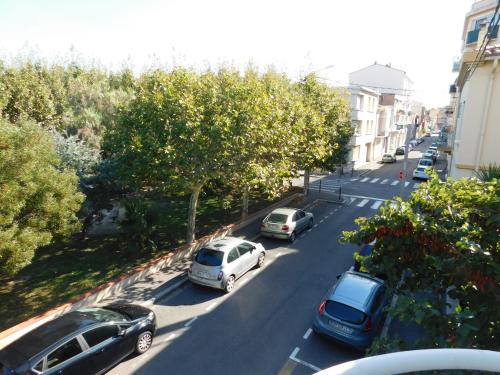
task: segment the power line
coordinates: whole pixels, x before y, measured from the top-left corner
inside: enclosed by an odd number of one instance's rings
[[[468,79],[470,79],[480,62],[481,62],[489,42],[492,38],[492,33],[495,27],[499,26],[500,17],[499,13],[500,5],[500,0],[497,3],[495,10],[491,19],[488,25],[487,32],[482,42],[475,59],[470,66],[468,70]],[[495,23],[493,26],[493,21]]]

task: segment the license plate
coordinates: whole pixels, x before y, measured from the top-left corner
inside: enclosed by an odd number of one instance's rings
[[[197,271],[197,275],[204,278],[209,278],[209,274],[208,273],[199,271],[198,273]]]
[[[353,332],[353,329],[349,327],[343,325],[335,321],[331,320],[330,321],[329,323],[331,327],[339,331],[350,334]]]

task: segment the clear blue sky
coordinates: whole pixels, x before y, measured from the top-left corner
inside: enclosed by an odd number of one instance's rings
[[[448,89],[454,78],[451,69],[453,57],[460,54],[461,36],[465,12],[469,10],[472,0],[350,0],[346,1],[330,0],[289,1],[267,0],[69,0],[0,0],[0,57],[6,59],[30,53],[51,61],[61,60],[68,56],[71,47],[87,61],[95,61],[114,70],[126,64],[138,71],[151,66],[179,64],[199,68],[227,63],[242,67],[250,61],[261,67],[272,65],[295,78],[311,70],[318,70],[331,64],[335,67],[317,73],[333,84],[346,84],[348,73],[373,63],[392,63],[393,67],[405,70],[414,83],[415,97],[429,107],[446,105],[448,101]]]

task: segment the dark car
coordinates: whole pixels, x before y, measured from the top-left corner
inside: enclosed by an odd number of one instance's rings
[[[156,327],[156,318],[152,311],[142,306],[127,304],[115,304],[110,306],[85,308],[67,313],[42,325],[18,339],[0,351],[0,374],[22,374],[101,374],[134,352],[141,354],[147,351],[151,346]]]
[[[395,154],[398,155],[404,155],[405,153],[405,147],[398,147],[396,150]]]
[[[313,319],[313,331],[321,335],[363,351],[371,344],[383,319],[383,311],[387,303],[386,288],[383,280],[365,273],[348,271],[341,275],[335,284],[328,292],[320,304],[318,310]]]

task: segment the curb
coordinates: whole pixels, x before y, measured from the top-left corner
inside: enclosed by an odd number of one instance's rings
[[[187,273],[186,271],[182,279],[165,289],[161,291],[153,297],[143,302],[139,303],[140,305],[145,306],[150,306],[165,296],[171,293],[182,286],[183,285],[187,283],[189,279],[188,278]]]

